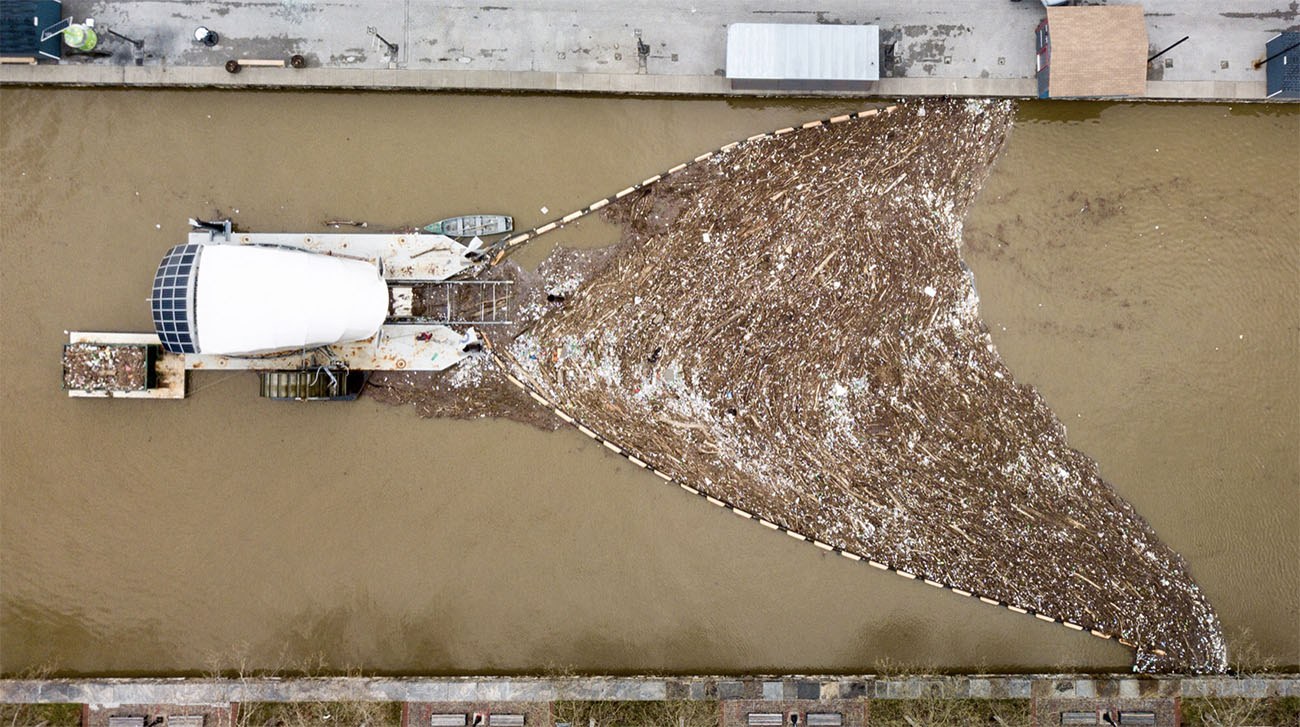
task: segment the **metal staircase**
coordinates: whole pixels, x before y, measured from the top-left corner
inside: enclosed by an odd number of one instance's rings
[[[387,323],[458,325],[507,325],[511,323],[511,304],[513,297],[513,280],[446,280],[442,281],[390,281],[390,301],[403,300],[402,305],[391,305]]]
[[[365,375],[361,372],[352,372],[339,368],[322,367],[300,370],[259,372],[260,388],[259,393],[261,397],[276,400],[348,400],[357,398],[365,381]]]

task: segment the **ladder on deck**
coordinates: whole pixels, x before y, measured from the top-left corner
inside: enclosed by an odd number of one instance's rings
[[[392,304],[387,322],[391,324],[492,325],[507,325],[511,323],[511,305],[513,298],[513,280],[443,280],[439,281],[390,281],[390,300]],[[411,306],[416,296],[420,298],[423,310],[421,315],[413,315]],[[399,305],[398,300],[405,301]]]
[[[349,371],[342,369],[332,370],[328,373],[322,368],[303,370],[271,371],[259,372],[260,385],[259,395],[263,398],[282,400],[303,400],[336,399],[350,396],[353,392],[349,391]]]

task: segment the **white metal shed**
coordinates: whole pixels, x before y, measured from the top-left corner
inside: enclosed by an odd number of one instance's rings
[[[879,80],[879,27],[874,25],[766,24],[739,23],[728,26],[726,77],[732,79],[733,87],[778,88],[850,88]]]

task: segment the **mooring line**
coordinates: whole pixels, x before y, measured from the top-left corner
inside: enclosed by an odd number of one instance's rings
[[[895,111],[898,105],[892,105],[879,109],[871,109],[808,122],[797,128],[793,126],[754,135],[744,140],[730,142],[715,150],[701,154],[690,161],[681,163],[618,192],[565,215],[505,239],[498,244],[500,248],[491,264],[497,264],[516,247],[546,233],[563,227],[569,223],[600,209],[630,194],[642,190],[695,164],[710,159],[716,154],[729,152],[744,143],[784,135],[797,130],[828,126],[855,119],[861,119]]]

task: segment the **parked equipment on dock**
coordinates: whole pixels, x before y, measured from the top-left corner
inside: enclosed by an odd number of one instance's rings
[[[152,399],[183,398],[185,387],[185,357],[164,351],[156,335],[125,333],[86,333],[74,331],[68,333],[68,340],[63,349],[63,387],[73,398],[137,398]]]
[[[505,215],[466,215],[443,219],[425,226],[423,230],[428,233],[445,235],[451,237],[460,238],[483,237],[510,233],[513,229],[513,218]]]

